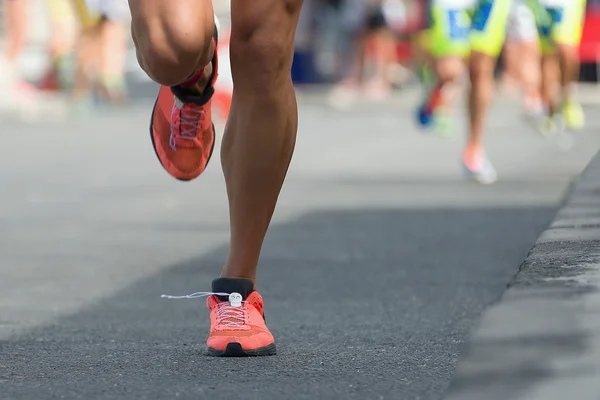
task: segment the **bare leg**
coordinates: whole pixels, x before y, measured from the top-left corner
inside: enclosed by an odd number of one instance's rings
[[[561,110],[560,110],[568,128],[576,130],[582,129],[585,124],[585,114],[580,104],[575,101],[573,91],[575,82],[577,81],[579,72],[579,58],[577,46],[562,43],[557,45],[560,70],[560,97],[559,99]]]
[[[494,77],[495,59],[482,53],[473,52],[470,61],[470,72],[471,86],[469,94],[469,113],[470,131],[468,147],[472,149],[482,150],[483,146],[483,133],[485,118],[491,102],[494,92]]]
[[[83,30],[80,35],[77,46],[77,62],[72,93],[72,98],[75,103],[82,100],[89,95],[91,89],[92,79],[98,68],[99,40],[99,32],[97,27],[91,27]]]
[[[21,55],[27,39],[27,31],[28,27],[27,23],[28,1],[26,0],[5,0],[4,23],[6,30],[7,37],[6,40],[6,58],[9,63],[14,64],[18,61],[18,57]]]
[[[453,105],[458,93],[458,84],[465,70],[465,64],[463,58],[452,56],[450,57],[445,57],[435,61],[435,69],[439,84],[439,85],[443,90],[444,103],[449,106]]]
[[[541,80],[540,64],[541,60],[540,51],[537,41],[523,41],[518,44],[519,53],[521,56],[521,64],[519,67],[519,72],[520,80],[523,86],[525,105],[526,111],[539,113],[541,106],[541,94],[540,90]]]
[[[226,181],[230,212],[231,234],[229,254],[222,273],[223,277],[241,277],[255,280],[257,264],[263,241],[273,213],[293,152],[297,128],[297,108],[295,94],[290,75],[293,54],[295,29],[302,4],[300,0],[258,0],[254,2],[243,0],[232,0],[231,60],[234,85],[233,103],[221,150],[222,165]]]
[[[579,74],[579,63],[578,48],[575,46],[559,44],[557,47],[558,49],[558,55],[560,62],[560,74],[561,96],[563,100],[568,100],[571,96],[573,82],[577,81]]]
[[[395,43],[393,33],[387,28],[381,28],[375,32],[374,37],[376,64],[377,69],[376,72],[376,79],[387,87],[391,87],[391,80],[390,76],[392,67],[395,63]]]
[[[231,58],[234,89],[231,111],[222,145],[221,154],[229,201],[231,224],[230,251],[222,273],[223,277],[242,277],[255,280],[259,255],[293,151],[297,126],[297,116],[295,95],[290,75],[295,30],[301,6],[301,0],[258,0],[253,2],[234,0],[232,4]],[[211,0],[180,0],[175,8],[169,0],[129,0],[132,17],[132,32],[140,65],[153,80],[166,86],[175,85],[187,80],[194,72],[202,69],[206,71],[214,51],[212,44],[214,18]],[[198,81],[196,87],[200,90],[203,82]]]
[[[558,106],[558,100],[556,91],[559,80],[560,69],[558,56],[554,54],[555,55],[545,55],[542,59],[542,99],[550,114],[554,113]]]
[[[124,100],[125,92],[125,80],[126,44],[126,32],[123,22],[106,19],[101,22],[100,29],[100,52],[101,56],[99,70],[100,78],[101,82],[105,89],[110,100]]]
[[[49,45],[50,54],[53,60],[60,59],[68,55],[74,47],[74,38],[69,27],[68,20],[61,16],[62,18],[57,18],[51,21],[51,35]]]
[[[519,71],[521,63],[521,55],[519,52],[519,44],[515,39],[510,39],[505,42],[504,50],[502,58],[504,69],[502,77],[502,89],[503,89],[509,92],[515,92],[521,82],[519,81],[520,75]]]

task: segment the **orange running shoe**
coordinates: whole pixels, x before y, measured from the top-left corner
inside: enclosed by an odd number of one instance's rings
[[[211,324],[209,337],[207,341],[209,355],[218,356],[263,356],[276,354],[276,348],[273,336],[266,326],[263,311],[264,304],[261,296],[253,288],[253,282],[247,279],[219,278],[213,281],[212,288],[214,293],[229,293],[229,296],[213,295],[208,298],[207,305],[210,310],[210,318]]]
[[[161,86],[152,114],[150,129],[150,134],[155,152],[160,162],[167,172],[177,179],[185,181],[195,179],[204,171],[213,153],[215,141],[215,130],[212,119],[211,101],[218,72],[218,58],[216,50],[212,62],[213,71],[206,88],[202,94],[182,86]],[[216,28],[215,31],[215,50],[216,48]]]
[[[213,281],[212,286],[213,292],[199,292],[182,296],[162,295],[161,298],[174,299],[195,299],[209,296],[206,304],[210,310],[210,333],[207,342],[209,355],[230,357],[245,356],[264,356],[277,354],[273,336],[266,326],[263,310],[263,299],[253,288],[253,282],[247,279],[229,278],[218,278]]]

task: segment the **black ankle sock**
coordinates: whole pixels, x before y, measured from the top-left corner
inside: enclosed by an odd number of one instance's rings
[[[218,278],[212,281],[212,291],[216,293],[231,293],[235,292],[241,294],[244,301],[254,290],[254,284],[251,280],[247,279],[239,278],[233,278],[221,277],[223,278]],[[219,299],[223,301],[227,301],[229,297],[225,296],[218,296]]]

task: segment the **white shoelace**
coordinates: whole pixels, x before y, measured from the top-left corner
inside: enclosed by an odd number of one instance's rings
[[[228,327],[238,327],[246,324],[248,315],[246,308],[241,306],[243,303],[241,294],[235,292],[231,293],[209,292],[196,292],[188,295],[176,296],[163,294],[160,298],[173,299],[193,299],[211,296],[228,296],[229,300],[217,304],[217,325]]]
[[[192,106],[186,108],[184,103],[176,97],[172,108],[171,115],[171,123],[170,146],[174,152],[176,149],[176,136],[178,136],[182,139],[187,140],[192,140],[196,138],[197,134],[198,125],[201,124],[204,117],[205,111],[202,107]],[[179,134],[177,135],[175,131],[175,126],[179,126]],[[179,124],[174,123],[177,115],[179,115]]]

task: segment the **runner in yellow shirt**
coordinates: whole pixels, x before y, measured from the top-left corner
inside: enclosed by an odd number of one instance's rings
[[[428,94],[418,111],[418,120],[422,126],[442,126],[446,131],[448,126],[447,109],[448,102],[447,90],[448,84],[458,81],[463,71],[463,60],[469,58],[468,64],[471,81],[469,97],[469,111],[470,133],[463,159],[466,174],[469,178],[481,183],[493,183],[496,179],[496,172],[486,156],[483,148],[482,139],[484,119],[494,91],[494,71],[496,61],[505,40],[507,23],[513,0],[429,0],[427,5],[428,23],[426,30],[419,37],[420,48],[424,50],[435,77],[433,88]]]
[[[530,0],[537,21],[543,55],[542,68],[542,94],[549,113],[541,125],[542,133],[549,134],[554,133],[565,125],[568,129],[577,130],[582,128],[585,124],[585,117],[581,105],[573,99],[573,87],[578,78],[579,66],[578,48],[581,40],[586,4],[586,0]],[[551,78],[552,71],[557,65],[560,72],[560,91],[555,91],[554,82]]]
[[[497,173],[486,155],[483,144],[483,132],[485,119],[494,91],[495,86],[494,73],[496,62],[505,41],[507,24],[512,6],[512,0],[479,0],[473,15],[470,41],[471,43],[471,55],[469,63],[469,68],[471,84],[469,94],[468,108],[469,112],[469,139],[463,155],[463,161],[464,169],[468,177],[479,183],[488,184],[495,182],[497,178]]]
[[[54,91],[60,91],[65,89],[67,85],[66,80],[65,73],[69,57],[74,49],[75,41],[75,34],[71,30],[74,19],[74,15],[71,0],[47,0],[46,4],[50,15],[51,31],[49,46],[50,66],[39,82],[38,87],[43,90]]]
[[[453,99],[456,85],[465,72],[465,61],[469,54],[470,50],[469,36],[471,20],[470,13],[478,0],[428,0],[426,5],[427,15],[427,25],[424,31],[419,34],[417,44],[423,55],[425,66],[424,72],[431,71],[434,77],[433,82],[426,82],[424,75],[422,80],[426,87],[426,95],[424,100],[417,110],[417,119],[421,126],[437,128],[442,135],[450,132],[450,125],[449,109]]]

